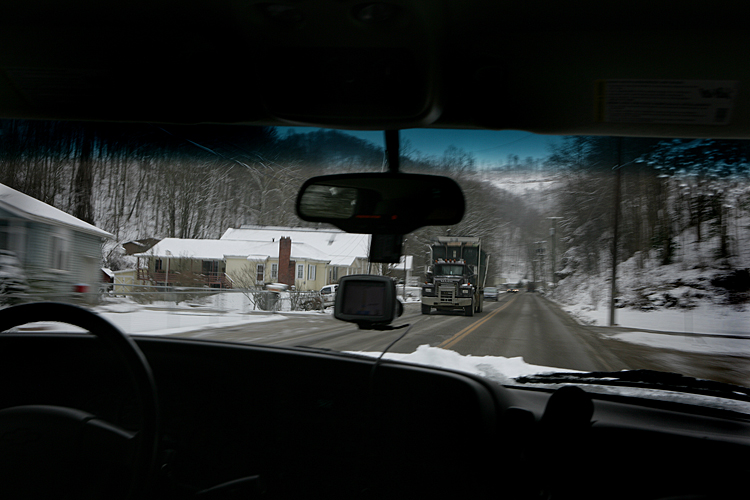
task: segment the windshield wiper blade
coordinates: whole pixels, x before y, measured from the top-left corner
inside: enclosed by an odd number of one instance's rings
[[[664,390],[732,399],[750,402],[750,389],[745,387],[726,383],[696,378],[675,373],[640,369],[611,372],[564,372],[524,376],[516,378],[515,381],[521,384],[549,384],[566,383],[631,387]]]

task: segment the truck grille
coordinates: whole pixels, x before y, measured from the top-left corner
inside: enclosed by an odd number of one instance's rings
[[[440,302],[453,302],[455,295],[455,288],[451,286],[445,287],[447,286],[440,286],[439,289],[439,298]]]

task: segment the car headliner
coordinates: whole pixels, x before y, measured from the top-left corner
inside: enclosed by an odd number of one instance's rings
[[[349,0],[299,1],[219,0],[139,0],[123,3],[84,1],[29,0],[0,6],[0,118],[16,118],[191,123],[237,123],[259,125],[310,125],[349,129],[376,129],[422,127],[515,129],[545,134],[747,138],[750,134],[750,95],[742,88],[750,73],[749,2],[603,1],[391,0],[384,2]],[[724,81],[738,82],[739,90],[728,125],[597,122],[597,81],[621,79]]]

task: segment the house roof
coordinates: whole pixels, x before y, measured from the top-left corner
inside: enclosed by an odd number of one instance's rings
[[[301,243],[318,250],[332,266],[347,267],[353,265],[355,259],[360,258],[367,259],[369,252],[370,236],[365,234],[356,234],[330,229],[295,228],[274,226],[264,226],[244,225],[239,228],[229,228],[221,237],[221,241],[245,241],[270,242],[278,244],[278,240],[282,237],[290,237],[293,244],[293,253],[292,258],[294,258],[294,245]]]
[[[291,254],[290,257],[291,260],[311,260],[325,262],[331,261],[331,256],[324,253],[312,246],[302,242],[296,242],[292,240]],[[265,256],[271,258],[279,258],[279,241],[267,243],[250,241],[242,243],[257,245],[254,254],[248,255],[248,260],[255,260],[256,256]],[[218,240],[228,242],[233,240]]]
[[[160,241],[158,238],[144,238],[139,240],[133,240],[122,243],[122,246],[125,250],[126,255],[132,255],[136,253],[141,253],[146,251],[152,247]]]
[[[20,218],[38,222],[43,222],[53,225],[67,227],[77,231],[86,233],[105,238],[113,238],[112,234],[96,227],[54,207],[10,187],[0,184],[0,207]]]
[[[165,238],[148,250],[149,251],[133,254],[138,257],[160,257],[187,258],[207,260],[220,260],[228,256],[240,256],[245,257],[254,252],[255,246],[246,242],[229,242],[216,239],[193,239]]]
[[[236,257],[254,260],[277,259],[279,255],[279,241],[269,242],[211,239],[191,239],[165,238],[147,252],[134,254],[138,257],[187,258],[205,260],[222,260],[228,257]],[[310,245],[305,243],[292,241],[291,260],[302,260],[328,262],[332,260],[330,256]]]

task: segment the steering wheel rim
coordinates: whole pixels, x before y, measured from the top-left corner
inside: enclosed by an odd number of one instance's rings
[[[127,370],[130,381],[135,391],[136,405],[140,410],[141,421],[135,440],[133,458],[130,462],[133,469],[128,497],[133,497],[144,490],[155,468],[158,442],[159,416],[159,406],[156,386],[150,366],[142,352],[133,340],[108,321],[87,309],[71,304],[52,302],[37,302],[12,306],[0,310],[0,334],[12,328],[30,323],[44,321],[59,322],[83,328],[102,341],[108,348],[114,352]]]

